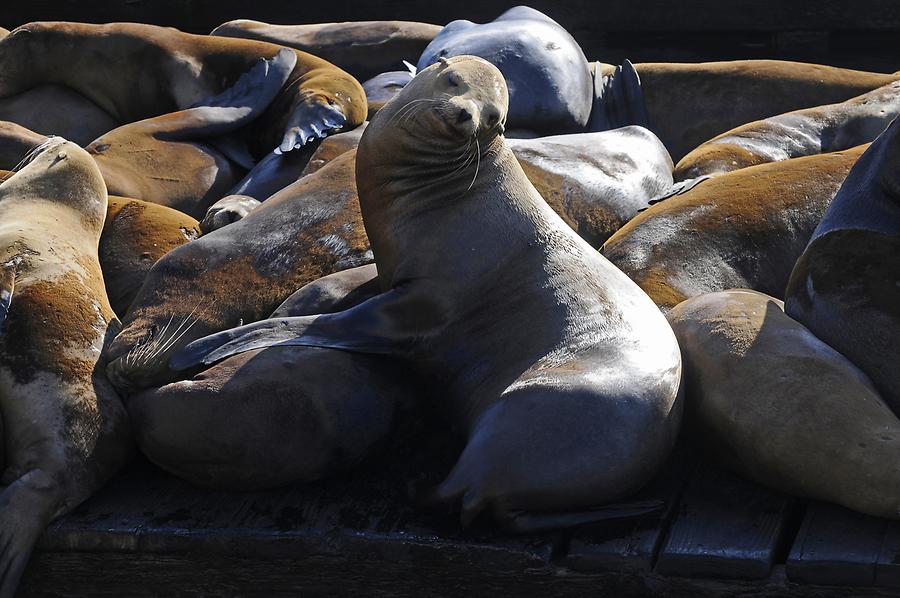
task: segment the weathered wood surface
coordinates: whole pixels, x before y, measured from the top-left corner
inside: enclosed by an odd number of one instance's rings
[[[734,579],[769,579],[779,548],[788,540],[789,520],[796,501],[784,495],[771,491],[715,466],[707,464],[695,472],[682,495],[677,518],[670,529],[667,541],[660,550],[656,571],[665,575]]]

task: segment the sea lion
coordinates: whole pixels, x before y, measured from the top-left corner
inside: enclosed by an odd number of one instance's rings
[[[802,255],[797,261],[787,286],[785,311],[823,341],[844,355],[869,376],[881,395],[894,412],[900,414],[900,353],[897,342],[900,337],[900,172],[900,121],[895,119],[888,129],[874,142],[856,164],[818,225]]]
[[[119,325],[106,297],[97,251],[107,205],[106,191],[100,173],[90,156],[75,144],[55,137],[34,153],[29,163],[0,185],[0,351],[0,416],[3,422],[3,452],[0,494],[0,595],[11,598],[35,542],[51,520],[76,508],[123,466],[131,453],[131,434],[125,410],[111,385],[104,379],[101,349]]]
[[[754,166],[709,179],[683,194],[657,203],[631,220],[606,241],[601,252],[641,287],[664,311],[693,296],[733,288],[749,288],[778,297],[782,296],[793,266],[850,169],[863,151],[862,147],[846,151]]]
[[[406,21],[370,21],[293,25],[277,25],[251,20],[241,19],[224,23],[213,30],[210,35],[259,40],[293,48],[318,56],[345,70],[360,80],[364,81],[381,73],[402,67],[403,60],[415,61],[430,42],[442,29],[439,25]]]
[[[118,124],[111,115],[85,96],[63,85],[49,83],[37,85],[13,96],[0,98],[0,120],[11,121],[40,134],[61,136],[82,146],[86,145],[101,135],[115,128]],[[0,82],[4,78],[0,74]]]
[[[399,357],[434,390],[430,399],[469,439],[457,463],[433,496],[437,501],[461,506],[464,524],[487,511],[508,529],[525,530],[568,525],[603,514],[575,512],[624,498],[644,484],[664,461],[675,439],[679,420],[680,357],[675,339],[660,312],[640,289],[567,226],[538,194],[500,134],[507,110],[507,89],[500,70],[478,57],[448,58],[424,70],[369,123],[357,151],[356,174],[362,213],[376,259],[383,293],[349,310],[320,316],[270,319],[197,340],[171,359],[173,369],[193,368],[265,346],[318,346]]]
[[[376,451],[392,430],[396,411],[410,399],[409,377],[387,358],[329,349],[302,347],[277,347],[247,352],[224,361],[188,380],[175,382],[156,389],[149,389],[127,399],[127,408],[135,427],[137,442],[146,456],[163,468],[198,485],[244,491],[274,487],[297,481],[309,482],[358,463]]]
[[[844,102],[800,110],[749,123],[722,134],[701,145],[679,161],[673,175],[677,181],[728,172],[752,165],[810,155],[844,150],[871,142],[900,114],[900,80]]]
[[[153,264],[170,251],[199,237],[198,222],[190,216],[166,207],[129,198],[110,196],[104,227],[99,246],[99,258],[110,303],[116,314],[124,315],[142,285]]]
[[[680,304],[667,314],[683,354],[685,375],[685,431],[701,442],[707,451],[750,479],[791,495],[833,502],[869,515],[900,520],[900,422],[877,392],[868,378],[846,358],[813,335],[810,331],[783,313],[781,302],[751,290],[732,290],[695,297]]]
[[[398,93],[411,80],[415,73],[408,70],[406,71],[393,71],[382,73],[368,80],[363,83],[363,88],[366,94],[368,105],[368,118],[372,118],[384,105],[388,101]]]
[[[354,152],[335,160],[315,174],[302,179],[270,198],[245,218],[169,252],[152,267],[142,287],[123,320],[124,328],[110,346],[107,373],[115,385],[124,392],[164,384],[179,378],[167,366],[168,357],[190,341],[208,334],[267,317],[275,308],[300,287],[327,274],[372,262],[372,255],[359,210],[354,182]]]
[[[215,96],[201,100],[191,108],[124,125],[94,140],[86,149],[97,161],[110,193],[139,199],[170,207],[201,219],[212,203],[224,196],[255,165],[252,156],[237,157],[238,164],[228,158],[235,155],[217,141],[247,125],[262,114],[282,88],[297,63],[296,53],[288,49],[281,49],[270,59],[260,59],[229,88]]]
[[[563,220],[591,244],[598,247],[617,230],[647,205],[647,201],[664,194],[672,188],[672,164],[666,149],[655,135],[642,127],[630,126],[611,131],[553,136],[530,139],[507,139],[508,144],[531,182],[541,195]],[[303,174],[314,172],[335,157],[358,145],[364,126],[352,131],[333,136],[323,141],[310,160]]]
[[[594,101],[593,82],[589,65],[579,45],[566,30],[545,14],[525,6],[517,6],[506,11],[492,22],[481,24],[459,19],[448,24],[425,49],[418,61],[417,68],[421,70],[443,58],[461,55],[479,56],[498,67],[503,74],[509,88],[510,100],[507,128],[533,131],[539,135],[550,135],[585,131]]]
[[[260,201],[248,196],[240,195],[229,195],[213,204],[208,210],[202,221],[199,224],[202,233],[206,234],[240,220],[261,205]]]
[[[866,72],[820,65],[776,60],[740,60],[736,61],[700,63],[638,63],[633,66],[639,78],[640,94],[648,120],[646,126],[661,139],[676,163],[696,147],[720,134],[747,123],[796,110],[844,101],[888,84],[897,79],[899,75]],[[600,70],[608,76],[616,67],[608,66]]]
[[[0,41],[0,98],[7,98],[40,84],[53,83],[66,86],[88,98],[121,125],[190,108],[198,101],[218,95],[230,87],[260,59],[271,60],[283,48],[264,42],[187,34],[174,29],[134,23],[98,24],[41,22],[20,26]],[[358,82],[342,70],[314,56],[295,50],[296,63],[284,87],[253,127],[243,129],[243,139],[248,145],[251,154],[259,158],[276,148],[288,152],[328,133],[352,128],[364,121],[366,108],[364,92]],[[61,62],[74,66],[59,69]]]

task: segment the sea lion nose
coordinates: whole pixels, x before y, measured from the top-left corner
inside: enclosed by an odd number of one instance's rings
[[[462,123],[467,122],[472,120],[472,114],[466,109],[461,109],[458,114],[457,118],[457,122],[461,124]]]
[[[500,110],[496,106],[488,105],[490,106],[485,106],[483,110],[484,122],[487,128],[493,128],[498,125],[501,118]],[[501,132],[503,128],[500,124]]]

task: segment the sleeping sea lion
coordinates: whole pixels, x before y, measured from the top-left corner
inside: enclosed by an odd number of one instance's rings
[[[895,119],[888,129],[873,143],[857,162],[819,223],[801,257],[797,260],[787,286],[785,311],[823,341],[841,353],[867,374],[884,399],[896,413],[900,414],[900,349],[898,343],[900,336],[900,120]]]
[[[0,596],[11,598],[35,542],[52,519],[69,512],[90,496],[124,465],[131,453],[132,439],[127,417],[115,391],[103,374],[102,348],[119,326],[107,299],[97,251],[107,207],[107,193],[100,173],[90,156],[76,144],[55,137],[42,146],[17,173],[0,184],[0,406],[3,454],[0,481]]]

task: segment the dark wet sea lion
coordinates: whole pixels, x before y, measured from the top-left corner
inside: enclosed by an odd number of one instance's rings
[[[396,410],[409,399],[408,376],[389,360],[375,356],[311,347],[275,347],[241,354],[215,365],[193,378],[142,392],[127,399],[128,411],[134,423],[137,441],[145,455],[165,469],[198,485],[241,490],[268,488],[293,482],[316,480],[358,463],[378,449],[392,429]]]
[[[11,598],[35,542],[52,519],[70,511],[96,491],[123,466],[131,452],[131,431],[118,395],[103,375],[101,349],[119,325],[106,297],[97,251],[107,205],[106,190],[99,172],[91,157],[75,144],[58,138],[49,141],[19,172],[0,185],[0,407],[3,446],[2,473],[0,477],[0,596]]]
[[[110,196],[104,227],[99,246],[99,258],[110,303],[116,314],[124,315],[143,284],[148,273],[155,262],[170,251],[199,237],[198,223],[192,217],[167,207],[134,199]]]
[[[683,354],[685,375],[685,430],[711,454],[750,479],[792,495],[833,502],[869,515],[900,519],[900,421],[878,394],[868,377],[849,361],[783,312],[781,302],[762,294],[744,289],[697,296],[678,305],[668,315]]]
[[[360,80],[364,81],[381,73],[401,68],[403,61],[415,62],[429,43],[442,29],[439,25],[407,21],[369,21],[291,25],[279,25],[241,19],[224,23],[213,30],[211,35],[260,40],[298,49],[320,57],[342,68]]]
[[[750,167],[706,180],[683,194],[657,203],[634,218],[607,240],[602,249],[603,254],[631,278],[665,311],[691,296],[734,288],[749,288],[781,298],[792,268],[847,174],[865,147],[844,152],[807,157]]]
[[[109,348],[109,377],[121,389],[136,389],[161,385],[179,378],[167,368],[168,357],[188,342],[204,335],[265,318],[298,288],[329,273],[371,262],[372,256],[359,211],[354,180],[354,157],[352,153],[337,159],[312,176],[305,177],[272,197],[242,220],[206,235],[167,254],[155,264],[123,320],[124,328]]]
[[[349,310],[320,316],[270,319],[195,341],[172,359],[172,368],[194,368],[265,346],[312,345],[400,357],[435,390],[430,399],[469,439],[458,462],[434,495],[437,500],[462,507],[464,523],[487,511],[506,527],[519,530],[565,525],[603,516],[603,509],[586,514],[578,511],[622,499],[644,484],[664,461],[674,441],[680,417],[680,357],[675,339],[659,311],[641,290],[566,225],[531,185],[500,133],[507,106],[507,90],[500,70],[477,57],[455,57],[423,70],[368,126],[358,149],[356,169],[361,209],[376,258],[383,293]],[[409,113],[413,100],[437,98]]]
[[[826,212],[794,269],[787,287],[785,311],[819,338],[844,355],[869,376],[884,399],[896,413],[900,414],[900,343],[900,185],[900,121],[895,120],[859,159]]]
[[[368,105],[368,118],[371,119],[384,105],[388,101],[400,91],[412,78],[414,74],[408,70],[406,71],[392,71],[382,73],[368,80],[363,83],[363,88],[366,94]]]
[[[821,65],[775,60],[739,60],[735,61],[700,63],[641,63],[633,65],[639,77],[649,128],[661,139],[676,163],[696,147],[720,134],[747,123],[796,110],[844,101],[883,86],[897,79],[896,75],[850,70]],[[612,66],[603,70],[608,73]]]
[[[219,94],[230,87],[260,59],[272,59],[283,48],[264,42],[187,34],[174,29],[134,23],[92,24],[55,22],[41,22],[21,26],[0,41],[0,98],[8,98],[41,84],[52,83],[69,87],[93,102],[121,125],[190,108],[197,102]],[[329,132],[353,128],[364,120],[366,111],[365,96],[359,83],[344,71],[317,57],[295,50],[297,61],[286,85],[253,127],[245,130],[244,138],[254,156],[261,157],[276,147],[287,152]],[[60,68],[61,59],[72,68]]]
[[[0,169],[11,171],[22,161],[30,151],[47,141],[47,137],[15,123],[7,121],[0,121]]]
[[[758,164],[847,149],[871,142],[900,114],[900,80],[844,102],[799,110],[746,124],[724,133],[701,145],[679,161],[675,168],[674,177],[677,181],[703,176],[719,174]]]
[[[594,101],[593,82],[589,65],[580,47],[569,33],[547,15],[526,6],[518,6],[508,10],[491,22],[478,24],[465,20],[457,20],[448,24],[425,49],[418,61],[417,68],[421,70],[443,58],[461,55],[479,56],[498,67],[503,74],[509,88],[510,104],[507,128],[531,130],[541,136],[585,131]]]

